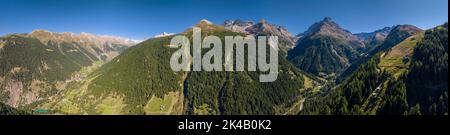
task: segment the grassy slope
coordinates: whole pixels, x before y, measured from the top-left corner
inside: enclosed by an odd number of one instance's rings
[[[404,41],[393,47],[380,58],[380,62],[378,66],[383,70],[396,77],[398,77],[403,73],[408,70],[409,64],[410,66],[410,61],[413,54],[414,49],[417,44],[423,37],[423,33],[416,35],[409,38]]]

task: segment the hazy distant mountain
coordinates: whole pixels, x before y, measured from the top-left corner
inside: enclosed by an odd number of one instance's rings
[[[364,41],[367,47],[366,48],[367,51],[369,51],[374,48],[382,44],[392,29],[392,27],[385,27],[385,28],[377,30],[373,32],[367,33],[359,33],[355,34],[357,37]]]
[[[87,33],[82,33],[78,35],[73,33],[67,32],[59,33],[51,32],[44,30],[36,30],[28,34],[25,35],[26,37],[35,38],[39,40],[44,44],[51,46],[57,47],[60,52],[65,53],[72,53],[76,52],[83,53],[88,56],[89,56],[92,61],[94,61],[98,59],[103,61],[107,61],[118,55],[122,51],[126,48],[137,43],[133,40],[119,37],[111,36],[100,36]],[[68,50],[64,50],[65,47]]]
[[[327,74],[337,73],[343,70],[349,66],[353,60],[359,57],[360,52],[365,49],[365,44],[359,38],[348,31],[342,28],[336,23],[329,18],[324,18],[323,20],[312,25],[307,31],[302,34],[302,38],[299,39],[295,48],[289,51],[288,59],[295,65],[301,69],[306,71],[317,75],[322,73]]]
[[[170,33],[164,32],[161,34],[156,35],[152,38],[157,38],[169,36],[175,35],[175,33]]]
[[[348,45],[350,45],[355,49],[360,49],[365,47],[365,44],[360,41],[358,37],[354,35],[349,31],[341,27],[329,17],[326,17],[321,21],[314,24],[308,28],[308,30],[303,33],[303,36],[306,37],[310,38],[331,37],[337,39],[343,40],[349,43]]]
[[[254,22],[250,21],[245,21],[241,20],[237,19],[239,20],[227,20],[224,22],[224,26],[225,28],[235,32],[243,33],[248,34],[252,34],[248,32],[250,31],[247,31],[247,27],[248,28],[254,25]]]
[[[384,27],[384,28],[377,30],[373,32],[365,33],[357,33],[353,35],[355,35],[359,38],[363,40],[368,40],[372,38],[377,36],[386,37],[392,29],[392,27]]]
[[[296,42],[304,36],[304,34],[302,33],[297,34],[294,38],[295,43]]]
[[[294,47],[295,43],[295,39],[293,35],[285,28],[277,25],[268,23],[263,19],[259,21],[259,22],[255,24],[255,23],[251,21],[234,20],[228,20],[224,22],[224,27],[229,30],[240,33],[249,34],[256,36],[278,36],[280,49],[286,52],[290,49]]]

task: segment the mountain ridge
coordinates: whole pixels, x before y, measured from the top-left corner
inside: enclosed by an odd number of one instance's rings
[[[44,30],[36,30],[27,34],[13,34],[0,38],[0,101],[14,107],[20,107],[29,105],[50,98],[55,94],[65,90],[67,85],[71,82],[80,81],[85,77],[88,71],[94,69],[113,58],[132,44],[126,40],[113,37],[103,36],[98,36],[86,33],[82,33],[78,35],[69,32],[55,33]]]
[[[278,36],[280,44],[279,46],[281,50],[285,52],[294,47],[296,40],[295,42],[295,37],[284,27],[273,24],[269,24],[266,20],[262,19],[257,23],[255,23],[252,21],[245,21],[238,19],[236,20],[226,20],[223,25],[225,28],[234,32],[242,33],[244,34],[256,36]]]
[[[359,65],[358,69],[355,71],[342,82],[325,95],[317,96],[305,105],[305,110],[300,114],[324,114],[347,115],[430,115],[446,115],[448,112],[448,76],[443,74],[448,72],[448,64],[447,60],[448,46],[448,23],[431,29],[424,32],[409,25],[400,25],[393,29],[390,35],[394,40],[386,42],[386,48],[381,49],[363,63]],[[406,37],[410,34],[414,34],[408,37]],[[397,43],[394,45],[389,45],[393,43]]]
[[[302,37],[298,41],[296,47],[288,52],[288,59],[298,67],[303,70],[313,74],[318,75],[324,76],[327,74],[339,73],[349,66],[352,61],[358,58],[365,45],[364,43],[360,41],[357,37],[350,32],[342,28],[336,23],[329,18],[325,18],[319,22],[317,22],[310,26],[307,31],[302,34]]]
[[[291,102],[296,102],[301,99],[301,92],[305,90],[304,86],[305,78],[309,79],[312,88],[314,85],[314,78],[311,78],[297,69],[288,62],[280,57],[279,61],[280,67],[278,78],[274,83],[260,83],[257,76],[263,72],[193,72],[175,72],[170,69],[169,64],[170,55],[177,50],[165,46],[169,43],[171,36],[167,37],[155,38],[143,42],[129,49],[98,70],[91,74],[88,81],[78,84],[86,87],[80,93],[75,90],[70,90],[65,94],[78,93],[76,97],[66,96],[62,96],[59,101],[66,100],[72,104],[58,103],[54,108],[62,113],[77,114],[83,113],[92,114],[206,114],[272,114],[284,112],[286,108],[290,107]],[[202,28],[202,36],[207,35],[214,35],[219,36],[223,41],[225,35],[240,35],[243,33],[237,33],[226,29],[222,26],[212,24],[205,21],[200,21],[196,26]],[[192,39],[192,30],[189,29],[180,34],[188,37],[188,39]],[[85,102],[89,100],[95,100],[100,102],[91,104]],[[67,110],[67,106],[74,107],[73,111]],[[293,112],[300,111],[294,108]],[[111,111],[110,108],[117,108]]]

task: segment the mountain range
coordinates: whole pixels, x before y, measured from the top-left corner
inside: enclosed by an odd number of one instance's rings
[[[40,108],[50,109],[62,114],[198,114],[267,114],[284,113],[289,108],[288,104],[296,103],[301,100],[300,93],[312,87],[314,78],[298,70],[286,60],[280,59],[280,72],[277,81],[270,83],[259,83],[258,72],[194,72],[175,72],[170,69],[170,56],[177,50],[168,47],[172,35],[160,38],[154,38],[143,42],[126,50],[122,54],[92,73],[82,82],[75,84],[74,89],[69,89],[64,93],[55,97],[56,101],[48,101],[49,104],[38,106]],[[193,26],[202,28],[202,36],[219,35],[223,41],[225,35],[239,35],[241,34],[226,29],[222,26],[213,24],[207,20],[203,20]],[[188,29],[180,34],[192,38],[192,29]],[[292,113],[298,113],[298,110],[293,110]]]
[[[448,68],[448,23],[441,25],[424,32],[417,28],[409,25],[403,25],[397,26],[391,31],[386,40],[377,52],[364,62],[342,82],[326,95],[315,96],[305,105],[305,109],[301,114],[329,114],[346,115],[350,114],[355,115],[424,115],[448,115],[448,109]],[[403,41],[398,39],[404,39]]]
[[[128,40],[114,37],[98,36],[82,32],[79,36],[72,33],[56,33],[43,30],[36,30],[28,34],[13,34],[0,38],[0,101],[5,103],[13,107],[19,107],[31,104],[46,98],[65,89],[66,85],[73,81],[80,80],[86,75],[88,71],[107,62],[124,50],[135,43]]]
[[[350,114],[389,115],[416,114],[443,115],[448,113],[448,23],[425,31],[411,25],[398,25],[383,28],[367,33],[352,33],[327,17],[311,25],[306,31],[294,36],[284,27],[269,23],[263,19],[257,22],[239,20],[227,20],[222,24],[215,24],[207,20],[202,20],[192,26],[202,28],[202,37],[215,34],[223,41],[225,36],[278,36],[280,46],[278,80],[270,83],[260,83],[258,76],[261,72],[204,72],[186,71],[174,72],[170,67],[170,57],[177,50],[169,47],[171,38],[177,35],[184,35],[192,42],[193,31],[190,27],[180,33],[159,35],[139,43],[123,38],[82,33],[78,35],[69,32],[59,33],[37,30],[27,34],[12,34],[0,38],[0,114],[189,114],[198,115],[305,114],[309,115],[320,114],[329,114],[346,115]],[[203,54],[210,49],[202,49]]]

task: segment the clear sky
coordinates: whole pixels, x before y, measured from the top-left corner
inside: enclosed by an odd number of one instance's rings
[[[63,32],[67,31],[76,33],[85,32],[106,35],[114,35],[136,39],[144,39],[165,32],[181,32],[205,18],[217,24],[222,24],[225,19],[238,19],[258,21],[263,18],[272,23],[284,26],[293,34],[297,34],[306,30],[309,26],[325,17],[330,17],[343,27],[354,33],[373,31],[377,29],[398,24],[412,24],[424,29],[430,28],[448,21],[448,0],[0,0],[0,35],[11,33],[26,33],[36,29],[44,29],[55,32]]]

